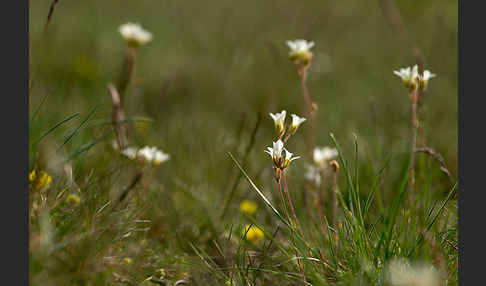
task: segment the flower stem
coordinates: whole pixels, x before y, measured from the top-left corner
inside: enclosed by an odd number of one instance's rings
[[[307,116],[309,117],[310,127],[310,139],[312,148],[315,144],[315,123],[312,102],[307,86],[307,71],[308,67],[307,66],[303,66],[299,69],[299,73],[301,80],[301,85],[306,103],[307,111]]]
[[[125,51],[125,55],[121,74],[119,79],[118,86],[120,95],[120,99],[123,107],[125,97],[125,93],[128,86],[133,75],[135,70],[136,54],[136,48],[131,46],[127,46]]]
[[[415,152],[417,141],[419,124],[418,121],[417,103],[418,101],[419,95],[418,91],[412,91],[411,95],[412,105],[412,131],[411,146],[410,163],[409,186],[409,202],[411,206],[415,198],[414,197],[415,172]]]
[[[281,186],[281,179],[279,179],[278,181],[277,179],[278,188],[281,200],[284,207],[285,212],[287,216],[287,218],[289,221],[290,224],[291,222],[290,215],[289,215],[285,201]]]
[[[303,234],[294,209],[293,205],[288,189],[288,185],[286,179],[285,172],[282,176],[284,183],[284,189],[286,194],[290,209],[294,218],[295,224],[302,238],[303,236]]]
[[[334,169],[333,176],[333,183],[332,187],[333,197],[333,226],[336,227],[337,227],[337,218],[338,200],[337,196],[338,188],[338,177],[339,171],[338,169]]]

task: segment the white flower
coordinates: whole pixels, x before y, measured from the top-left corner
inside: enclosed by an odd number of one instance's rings
[[[144,45],[152,39],[152,34],[141,27],[140,24],[136,23],[127,23],[120,26],[119,27],[119,31],[122,36],[126,42],[130,45],[138,46],[143,45]]]
[[[273,142],[273,149],[272,147],[268,147],[266,148],[268,149],[263,151],[265,152],[271,156],[275,165],[276,166],[278,167],[283,163],[282,154],[284,144],[283,143],[280,139],[275,142]]]
[[[306,118],[300,117],[294,114],[291,114],[292,120],[292,121],[290,129],[290,133],[293,134],[295,133],[297,129],[302,123],[306,121]]]
[[[402,68],[398,71],[393,71],[393,73],[401,78],[406,88],[408,88],[414,90],[418,87],[418,83],[419,77],[418,68],[417,64],[412,67]]]
[[[418,286],[436,286],[440,285],[440,278],[438,273],[433,266],[424,264],[417,264],[411,265],[404,259],[393,259],[389,264],[387,268],[386,278],[389,284],[393,286],[407,286],[411,285]]]
[[[312,182],[315,182],[317,186],[320,186],[321,182],[321,177],[319,168],[313,165],[307,165],[306,167],[306,171],[304,175],[306,179]]]
[[[138,150],[134,147],[128,147],[121,151],[121,153],[127,157],[132,160],[136,159]]]
[[[324,168],[328,161],[329,161],[338,155],[338,151],[334,148],[326,147],[316,147],[313,152],[313,157],[314,161],[319,167]]]
[[[153,164],[156,166],[170,159],[170,155],[169,155],[158,150],[158,151],[155,152],[155,155],[153,160]]]
[[[293,153],[289,152],[284,146],[283,148],[284,144],[280,139],[275,142],[273,142],[273,149],[272,147],[268,147],[266,148],[268,149],[263,151],[265,152],[271,156],[273,161],[274,166],[278,169],[283,170],[289,165],[291,161],[298,159],[300,156],[293,157]],[[282,155],[282,151],[285,151],[285,159]]]
[[[430,71],[426,70],[425,69],[422,76],[420,76],[420,85],[422,90],[425,91],[427,88],[428,84],[428,80],[431,78],[436,77],[436,74],[432,74]]]
[[[288,41],[286,42],[288,46],[290,49],[290,55],[293,53],[298,53],[309,52],[312,47],[314,46],[314,42],[313,41],[309,42],[305,40],[295,40],[293,41]]]
[[[295,61],[299,61],[306,65],[310,62],[313,56],[312,52],[310,52],[310,49],[314,46],[314,42],[313,41],[309,42],[305,40],[296,40],[292,41],[288,41],[286,42],[288,46],[290,49],[289,55],[291,59]]]
[[[272,118],[274,120],[275,128],[277,132],[278,137],[280,137],[284,134],[285,130],[285,122],[286,112],[287,111],[283,110],[279,113],[273,114],[274,113],[269,113],[269,114]]]
[[[170,159],[170,156],[157,149],[156,147],[151,147],[145,146],[145,147],[139,150],[138,151],[137,156],[148,163],[150,163],[156,166]]]
[[[300,157],[300,156],[293,157],[293,153],[289,152],[288,150],[284,148],[284,150],[286,154],[282,169],[287,168],[291,161],[301,158]]]

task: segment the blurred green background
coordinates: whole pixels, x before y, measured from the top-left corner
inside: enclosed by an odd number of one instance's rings
[[[288,58],[287,40],[303,38],[314,41],[314,60],[310,69],[308,85],[312,99],[318,104],[317,123],[317,145],[331,145],[329,132],[333,132],[351,159],[353,147],[352,133],[358,136],[362,161],[371,163],[376,171],[390,153],[408,158],[410,130],[410,101],[406,90],[392,71],[415,63],[414,41],[421,51],[426,68],[438,75],[430,83],[421,108],[422,143],[440,152],[455,177],[457,170],[457,1],[395,1],[409,37],[392,28],[385,13],[388,1],[255,1],[121,1],[112,0],[58,1],[46,33],[44,28],[51,1],[30,1],[30,76],[32,89],[29,107],[32,112],[47,94],[47,99],[33,127],[40,134],[57,122],[76,112],[80,112],[79,122],[97,105],[96,111],[90,120],[110,119],[111,113],[111,99],[106,88],[107,82],[116,82],[122,65],[124,45],[117,27],[126,22],[137,22],[154,34],[153,41],[139,49],[135,77],[127,93],[126,115],[150,117],[153,122],[132,130],[131,139],[134,144],[158,146],[173,157],[157,174],[180,179],[191,184],[225,185],[228,172],[237,172],[226,151],[231,151],[241,159],[259,113],[263,118],[249,157],[248,167],[251,175],[263,171],[271,184],[271,164],[262,150],[274,139],[273,123],[267,113],[285,110],[305,116],[305,104],[296,70]],[[296,162],[294,169],[299,173],[311,158],[304,139],[296,137],[289,142],[291,151],[305,158]],[[66,147],[68,151],[87,143],[93,136],[102,134],[96,126],[85,127]],[[80,169],[88,170],[103,158],[94,149],[74,161]],[[212,188],[220,201],[226,194],[223,188]],[[448,186],[447,178],[437,171],[437,178]],[[68,123],[64,130],[75,127],[77,123]],[[252,194],[247,185],[241,189]],[[63,132],[57,130],[54,138]],[[438,170],[438,165],[428,164]]]
[[[126,115],[148,117],[152,122],[132,124],[129,133],[131,144],[156,146],[171,155],[171,159],[145,177],[152,178],[142,188],[147,193],[149,204],[142,217],[152,220],[151,229],[147,234],[154,256],[142,254],[132,276],[142,280],[155,268],[173,264],[192,252],[187,241],[203,247],[237,223],[239,203],[245,198],[259,203],[258,221],[267,226],[276,226],[271,214],[245,180],[236,180],[239,172],[226,152],[234,154],[255,182],[273,202],[278,202],[271,161],[263,151],[275,138],[273,123],[267,113],[285,111],[305,116],[305,103],[296,69],[288,58],[287,40],[304,39],[315,41],[314,58],[309,72],[308,87],[312,98],[317,104],[317,145],[332,145],[329,133],[334,133],[351,165],[354,151],[353,134],[358,135],[361,190],[364,197],[370,190],[374,177],[389,156],[393,156],[380,189],[386,208],[390,206],[406,171],[409,155],[411,104],[407,91],[393,71],[416,63],[414,48],[420,48],[425,68],[438,75],[430,81],[420,112],[421,131],[419,145],[431,146],[442,155],[453,176],[457,178],[457,31],[458,13],[457,0],[302,1],[238,1],[108,0],[58,1],[48,28],[44,31],[51,0],[29,1],[30,88],[29,111],[31,118],[40,104],[45,99],[35,119],[30,122],[30,169],[47,170],[53,177],[52,192],[60,193],[69,184],[61,164],[64,155],[72,163],[75,181],[80,185],[83,204],[57,226],[59,239],[65,241],[68,233],[87,234],[84,241],[58,253],[58,260],[41,253],[42,247],[31,250],[31,275],[37,284],[66,285],[67,281],[90,281],[106,268],[93,269],[104,255],[112,255],[110,235],[94,244],[88,227],[107,200],[115,198],[130,182],[134,169],[127,168],[126,159],[114,155],[111,143],[114,137],[107,122],[111,119],[112,103],[106,86],[110,82],[116,83],[122,67],[125,46],[117,27],[127,22],[137,22],[154,35],[153,40],[139,49],[135,75],[126,93]],[[310,125],[306,121],[289,141],[288,150],[304,158],[293,162],[288,171],[290,189],[295,195],[298,216],[304,218],[311,209],[303,203],[305,165],[313,160],[305,137]],[[434,160],[419,154],[417,164],[417,192],[424,192],[427,206],[444,197],[452,185]],[[38,147],[34,144],[50,127],[76,113],[80,114],[46,137]],[[391,7],[397,7],[407,34],[389,23],[396,23],[397,15]],[[121,255],[129,255],[132,247],[140,247],[140,241],[133,237],[133,243],[120,251]],[[226,216],[220,216],[234,186],[235,194]],[[149,272],[143,267],[148,259],[154,260]],[[63,145],[64,154],[49,148]],[[417,253],[415,258],[426,258],[427,251]],[[346,193],[344,174],[339,187]],[[88,124],[80,125],[88,117]]]

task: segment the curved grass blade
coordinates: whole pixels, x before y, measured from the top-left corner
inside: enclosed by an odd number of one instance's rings
[[[264,201],[273,211],[280,219],[283,222],[290,228],[291,228],[291,226],[282,216],[270,202],[259,189],[253,182],[244,170],[239,163],[229,151],[228,153],[237,166],[249,182],[250,184]]]
[[[44,138],[51,133],[60,126],[65,123],[78,116],[81,113],[76,113],[56,124],[44,133],[39,139],[35,140],[33,144],[35,145],[37,144]]]

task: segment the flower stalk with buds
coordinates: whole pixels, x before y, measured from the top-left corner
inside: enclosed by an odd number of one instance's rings
[[[310,132],[311,146],[314,146],[315,138],[315,125],[314,121],[315,112],[317,109],[317,103],[312,102],[307,86],[307,72],[310,66],[311,62],[313,58],[313,54],[310,50],[314,45],[314,41],[298,40],[292,41],[287,41],[287,45],[290,49],[289,54],[290,60],[294,63],[296,67],[301,80],[301,84],[307,108],[307,115],[310,120]]]
[[[402,68],[398,71],[393,71],[393,73],[401,78],[402,82],[409,92],[412,103],[412,116],[411,121],[412,131],[410,148],[411,148],[409,184],[409,201],[412,205],[414,198],[415,170],[415,153],[417,141],[419,125],[418,116],[418,102],[422,93],[425,92],[428,86],[428,81],[436,75],[427,70],[420,73],[417,64],[412,67]]]
[[[123,104],[125,91],[130,82],[130,81],[134,74],[137,48],[146,44],[152,40],[152,34],[142,28],[140,24],[134,23],[127,23],[119,26],[119,31],[126,44],[125,56],[123,65],[123,69],[119,81],[118,86],[122,104]]]

